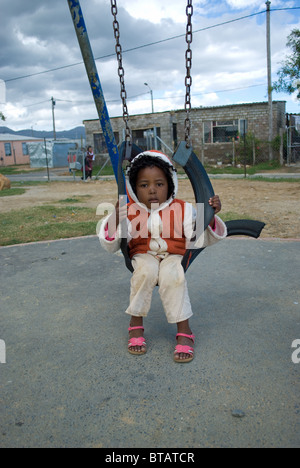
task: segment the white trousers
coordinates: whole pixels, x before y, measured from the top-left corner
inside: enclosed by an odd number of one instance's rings
[[[133,257],[132,262],[134,269],[131,281],[130,304],[125,313],[133,316],[142,317],[147,316],[151,306],[152,293],[157,284],[159,287],[159,292],[162,302],[168,323],[177,323],[188,319],[193,315],[190,302],[185,274],[181,264],[182,256],[170,254],[162,260],[158,259],[150,254],[138,254]]]

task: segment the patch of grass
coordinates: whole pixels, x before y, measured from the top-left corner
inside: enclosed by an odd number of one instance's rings
[[[108,165],[104,167],[99,175],[100,176],[109,176],[114,175],[113,167],[109,164]],[[101,168],[101,166],[93,166],[93,178],[95,178]],[[77,170],[75,175],[78,177],[80,176],[81,178],[82,174],[81,170]]]
[[[30,186],[44,185],[48,184],[49,186],[49,182],[47,181],[15,181],[11,183],[12,188],[13,187],[17,187]]]
[[[272,161],[266,162],[259,163],[254,166],[246,167],[246,171],[248,175],[253,175],[258,172],[265,171],[272,171],[280,169],[281,167],[278,161]],[[244,174],[245,170],[243,164],[241,164],[241,167],[228,166],[214,167],[205,165],[206,171],[210,174]]]
[[[92,198],[91,197],[93,196],[89,195],[80,195],[79,197],[75,198],[68,198],[61,200],[60,200],[55,203],[62,203],[66,204],[71,203],[80,203],[85,200],[82,199]]]
[[[6,176],[8,176],[12,174],[17,174],[28,173],[28,170],[29,166],[25,165],[20,165],[18,166],[9,166],[1,167],[0,169],[0,173]],[[30,168],[30,172],[41,172],[45,170],[45,168]]]
[[[251,216],[245,213],[240,213],[232,212],[228,211],[230,212],[224,212],[218,213],[218,216],[225,222],[233,220],[242,219],[249,219],[249,220],[253,219]]]
[[[49,206],[35,207],[29,209],[13,211],[1,214],[0,225],[0,246],[40,241],[45,240],[51,240],[96,234],[96,225],[99,220],[94,209],[69,206],[65,207],[58,207],[50,205]]]
[[[243,167],[239,168],[231,166],[225,167],[217,167],[205,166],[205,170],[206,170],[208,174],[244,174],[244,169]]]
[[[269,177],[257,176],[255,177],[247,178],[248,182],[249,180],[253,181],[272,182],[276,182],[276,183],[280,182],[295,183],[300,183],[300,178],[285,178],[283,177],[279,178],[272,177],[274,178]]]
[[[25,189],[21,188],[11,188],[6,190],[0,191],[0,195],[1,199],[3,197],[19,195],[23,195],[26,191]]]
[[[65,198],[67,199],[57,201],[56,203],[79,203],[80,200],[76,198]]]

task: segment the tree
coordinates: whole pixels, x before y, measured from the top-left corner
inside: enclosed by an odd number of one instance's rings
[[[288,37],[287,43],[286,45],[292,50],[292,54],[287,56],[286,60],[282,64],[282,68],[277,72],[278,77],[278,81],[273,84],[273,89],[277,92],[285,92],[289,94],[293,94],[297,90],[297,99],[300,100],[300,29],[294,29]]]
[[[1,120],[5,121],[5,117],[1,111],[0,112],[0,120]]]

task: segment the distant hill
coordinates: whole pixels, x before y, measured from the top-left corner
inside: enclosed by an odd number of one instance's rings
[[[10,134],[30,137],[39,138],[53,138],[53,131],[38,131],[30,129],[21,130],[19,131],[15,131],[9,128],[4,126],[0,126],[0,134],[6,133]],[[73,129],[62,131],[56,131],[56,138],[58,139],[62,138],[73,139],[81,139],[81,138],[85,139],[85,126],[79,126]]]

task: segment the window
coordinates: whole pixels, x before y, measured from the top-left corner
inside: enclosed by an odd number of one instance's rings
[[[104,135],[101,133],[95,133],[94,136],[94,152],[95,154],[108,153]],[[117,146],[119,143],[119,134],[118,132],[114,132],[114,136],[116,141]]]
[[[211,122],[204,121],[204,142],[207,143],[212,143],[212,129]]]
[[[247,120],[220,120],[216,121],[204,121],[204,143],[221,143],[232,142],[232,138],[237,141],[239,139],[239,135],[243,136],[246,131],[247,133]]]
[[[246,120],[240,120],[240,137],[243,139],[248,130],[248,121]]]
[[[132,130],[132,135],[133,143],[139,147],[143,151],[155,148],[155,133],[153,128],[149,129]],[[104,153],[108,152],[104,136],[102,133],[94,133],[94,150],[95,154]],[[161,150],[160,133],[160,129],[158,126],[156,129],[156,136],[160,139],[156,139],[156,149]],[[114,134],[117,145],[119,144],[120,140],[118,131]],[[125,132],[122,138],[125,139]]]
[[[12,155],[11,148],[11,144],[9,143],[5,143],[5,154],[6,156],[10,156]]]
[[[22,151],[24,156],[29,154],[28,151],[28,147],[26,143],[22,143]]]
[[[173,123],[173,140],[174,148],[177,148],[178,144],[178,139],[177,128],[177,124],[175,123]]]
[[[133,143],[137,145],[142,151],[145,151],[150,149],[154,149],[161,150],[161,143],[159,139],[155,138],[155,133],[158,138],[160,138],[160,128],[156,126],[155,132],[153,128],[149,129],[144,129],[134,130],[132,131]]]

